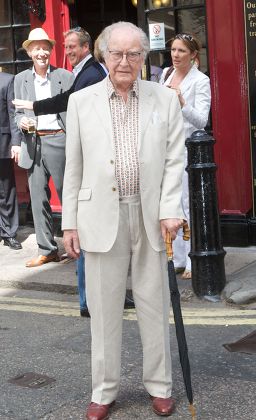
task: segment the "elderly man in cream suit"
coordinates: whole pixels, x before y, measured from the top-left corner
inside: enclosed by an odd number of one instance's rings
[[[86,251],[87,262],[86,269],[88,305],[91,316],[92,346],[92,398],[86,414],[88,420],[108,419],[109,411],[117,396],[120,379],[122,320],[128,270],[131,262],[132,287],[143,348],[143,383],[151,397],[153,410],[159,415],[170,415],[174,409],[174,401],[172,397],[171,361],[169,342],[169,316],[170,304],[164,239],[168,230],[174,239],[182,223],[183,215],[181,207],[181,185],[184,157],[184,140],[183,121],[177,95],[171,91],[152,82],[141,81],[137,78],[149,48],[148,39],[142,30],[127,22],[119,22],[104,29],[99,46],[109,70],[109,75],[105,80],[71,95],[69,101],[67,119],[67,133],[66,162],[63,196],[63,224],[65,249],[72,257],[77,257],[81,249]]]

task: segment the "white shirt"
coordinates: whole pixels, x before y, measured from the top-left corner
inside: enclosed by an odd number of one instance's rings
[[[33,66],[32,72],[34,76],[34,84],[35,88],[36,100],[46,99],[47,98],[52,97],[51,92],[51,83],[49,77],[49,75],[50,69],[48,68],[45,79],[36,73],[34,68]],[[49,114],[45,115],[39,116],[38,115],[37,130],[56,130],[61,129],[61,128],[58,123],[57,119],[56,114]]]
[[[82,68],[84,65],[92,56],[93,55],[89,54],[87,56],[74,67],[72,71],[75,77],[76,78],[79,73],[82,69]]]

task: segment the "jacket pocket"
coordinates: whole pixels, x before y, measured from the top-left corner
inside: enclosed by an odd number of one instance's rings
[[[91,199],[92,192],[91,188],[84,188],[80,189],[78,197],[78,201],[89,200]]]

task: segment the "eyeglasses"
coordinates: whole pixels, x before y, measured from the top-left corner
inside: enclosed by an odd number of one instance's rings
[[[109,53],[112,60],[112,61],[117,62],[117,63],[122,61],[123,57],[125,56],[127,61],[131,63],[135,63],[138,62],[142,53],[142,51],[130,51],[126,53],[119,51],[108,50]]]
[[[186,40],[193,41],[193,37],[191,35],[183,33],[184,34],[177,34],[174,39],[179,39],[183,40],[181,39]]]

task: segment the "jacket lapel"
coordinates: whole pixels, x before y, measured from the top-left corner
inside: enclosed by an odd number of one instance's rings
[[[53,71],[56,69],[54,67],[50,66],[50,69],[49,78],[51,82],[51,93],[52,97],[64,91],[62,86],[62,82],[60,77],[57,71]]]
[[[152,115],[153,109],[155,104],[152,98],[152,95],[149,82],[144,82],[140,80],[138,81],[139,85],[139,121],[138,144],[138,151],[139,151],[142,145],[143,140],[145,136],[145,132],[147,128],[149,122]]]
[[[111,142],[111,143],[114,150],[113,137],[112,121],[107,90],[107,78],[102,81],[96,84],[95,86],[94,97],[93,102],[96,113],[99,119],[101,124],[104,128]]]
[[[197,75],[197,70],[193,65],[192,67],[183,80],[180,85],[181,93],[183,94],[191,87],[192,81]]]
[[[31,69],[27,71],[25,75],[25,80],[24,89],[26,90],[26,94],[29,99],[30,97],[33,102],[36,101],[35,89],[34,82],[34,76]]]

